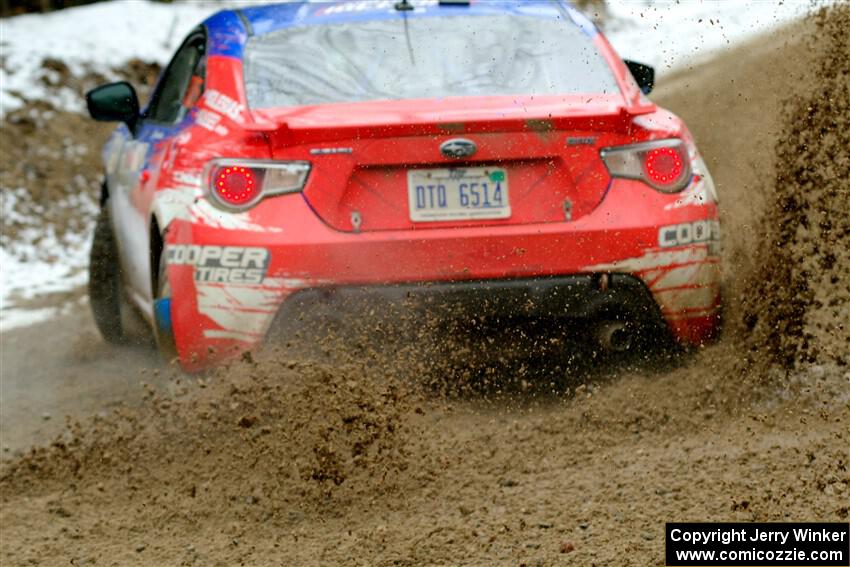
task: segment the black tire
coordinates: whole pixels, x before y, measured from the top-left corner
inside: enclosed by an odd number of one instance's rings
[[[122,300],[120,264],[109,212],[108,202],[104,202],[96,223],[89,264],[89,300],[96,325],[106,341],[113,344],[122,344],[127,342],[122,322]]]

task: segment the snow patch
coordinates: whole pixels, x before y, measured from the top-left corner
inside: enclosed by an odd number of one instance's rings
[[[113,68],[124,66],[132,58],[165,64],[190,30],[211,14],[223,7],[221,3],[201,2],[166,4],[140,0],[119,0],[60,10],[46,14],[30,14],[4,19],[1,23],[4,61],[0,73],[0,115],[24,105],[24,100],[46,100],[61,110],[80,111],[84,109],[81,97],[67,88],[57,90],[44,84],[51,81],[50,70],[42,67],[44,59],[55,59],[66,64],[72,74],[79,77],[93,71],[111,77]]]
[[[79,232],[65,231],[60,238],[53,225],[44,223],[39,214],[39,206],[31,203],[24,204],[18,203],[29,199],[29,194],[24,188],[10,189],[3,188],[0,209],[4,223],[12,222],[20,226],[14,239],[3,239],[0,243],[0,325],[0,331],[37,322],[58,310],[54,308],[31,307],[27,305],[42,296],[53,294],[66,294],[86,285],[88,258],[95,217],[99,206],[85,193],[73,194],[56,205],[74,211],[83,221],[83,227]]]
[[[620,56],[654,66],[657,73],[662,75],[667,71],[692,65],[718,52],[805,16],[818,4],[826,4],[816,0],[811,3],[802,1],[771,2],[763,0],[694,0],[612,1],[606,2],[608,19],[603,24],[604,33]]]

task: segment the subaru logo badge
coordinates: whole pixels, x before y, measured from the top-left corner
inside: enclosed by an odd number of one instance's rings
[[[446,157],[456,159],[466,158],[474,155],[477,150],[476,144],[471,140],[460,138],[456,138],[447,141],[441,144],[440,149],[441,153]]]

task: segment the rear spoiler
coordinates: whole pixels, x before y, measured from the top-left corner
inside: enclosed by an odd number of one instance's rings
[[[391,123],[363,121],[359,123],[350,119],[342,124],[329,121],[321,125],[312,120],[308,125],[298,125],[300,115],[290,119],[285,117],[275,120],[261,112],[250,112],[253,121],[243,125],[246,130],[266,135],[274,146],[282,146],[359,139],[431,135],[435,136],[482,133],[527,131],[543,133],[551,131],[566,130],[610,131],[628,133],[635,117],[653,112],[658,108],[651,103],[640,106],[612,108],[610,112],[581,112],[562,116],[518,117],[474,119],[448,123],[418,120],[411,116],[407,121],[399,119]]]

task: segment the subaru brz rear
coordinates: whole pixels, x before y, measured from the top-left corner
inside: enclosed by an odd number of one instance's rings
[[[474,307],[488,305],[560,321],[585,321],[575,328],[617,348],[619,321],[647,320],[682,345],[699,345],[717,332],[719,306],[719,225],[714,186],[689,132],[678,118],[647,100],[628,69],[593,25],[570,7],[553,2],[480,2],[451,6],[413,0],[413,10],[396,9],[395,2],[295,4],[222,12],[208,20],[207,84],[194,123],[160,177],[157,196],[171,296],[157,299],[158,324],[172,335],[181,364],[192,371],[257,346],[311,300],[369,296],[375,305],[419,294]]]

